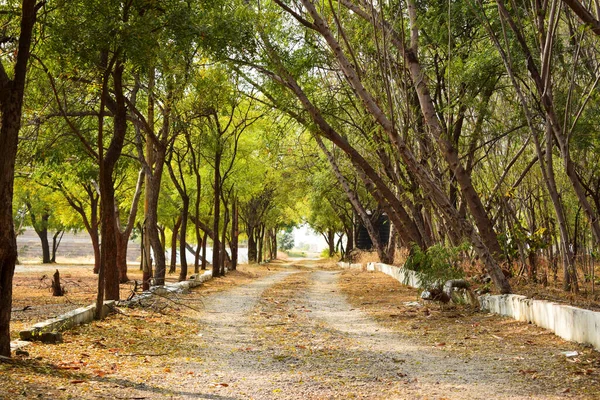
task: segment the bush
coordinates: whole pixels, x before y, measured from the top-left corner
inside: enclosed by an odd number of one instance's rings
[[[328,248],[321,250],[320,257],[322,258],[326,258],[324,259],[331,258],[336,258],[340,259],[341,257],[342,256],[338,253],[337,252],[333,254],[334,255],[330,257]]]
[[[466,245],[458,247],[445,247],[441,245],[435,245],[430,247],[425,251],[413,244],[409,255],[404,265],[405,268],[412,270],[418,273],[421,283],[422,288],[439,287],[441,288],[447,280],[454,279],[460,279],[464,277],[464,272],[461,266],[461,253],[467,249]]]

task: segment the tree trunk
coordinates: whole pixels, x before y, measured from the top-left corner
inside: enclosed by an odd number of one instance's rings
[[[195,274],[199,273],[200,267],[200,262],[202,247],[203,242],[202,239],[199,228],[197,226],[196,229],[196,236],[197,242],[196,247],[194,253],[194,272]]]
[[[258,255],[257,246],[255,238],[255,232],[256,228],[253,226],[247,226],[246,231],[248,238],[248,263],[251,264],[256,263],[258,259]]]
[[[101,237],[101,261],[99,273],[99,286],[95,318],[101,318],[103,298],[107,300],[119,300],[120,296],[119,287],[119,271],[117,261],[117,237],[119,233],[115,205],[115,190],[112,176],[117,162],[121,154],[127,130],[127,112],[122,84],[124,65],[118,61],[113,72],[113,79],[116,107],[113,124],[113,134],[108,148],[104,155],[102,146],[103,128],[103,117],[101,112],[99,127],[99,139],[100,171],[99,175],[100,193]],[[108,78],[106,75],[103,86],[103,103],[108,95]]]
[[[189,197],[183,195],[182,199],[183,203],[181,220],[182,219],[180,230],[180,268],[179,281],[183,281],[187,279],[188,270],[187,257],[187,241],[186,237],[187,229],[187,225],[189,210]]]
[[[12,212],[15,163],[19,133],[21,125],[22,108],[27,68],[29,59],[33,28],[36,18],[37,9],[35,0],[23,0],[21,10],[20,33],[18,47],[14,69],[14,77],[11,81],[6,74],[4,66],[0,69],[0,106],[1,114],[0,141],[1,145],[0,150],[0,356],[10,357],[10,324],[12,300],[12,285],[17,252],[16,236],[13,223]]]
[[[161,286],[165,284],[166,264],[164,248],[164,240],[161,240],[163,233],[159,231],[157,210],[158,212],[158,201],[162,172],[161,159],[164,164],[164,154],[160,156],[156,153],[155,168],[150,180],[149,178],[150,186],[145,187],[150,196],[149,207],[149,213],[147,216],[147,235],[153,251],[155,268],[154,275],[155,285]]]
[[[47,264],[51,263],[50,247],[48,240],[48,223],[50,216],[47,211],[43,211],[41,217],[41,221],[38,221],[36,214],[33,211],[31,204],[27,203],[27,206],[29,210],[31,221],[35,231],[39,238],[41,243],[42,251],[42,263]]]
[[[257,261],[259,263],[263,262],[263,251],[264,237],[264,233],[265,229],[264,224],[261,224],[258,229],[257,233],[258,233],[257,243],[258,253]]]
[[[52,263],[50,251],[50,246],[48,240],[48,231],[45,227],[41,229],[35,229],[38,236],[40,238],[42,250],[42,263],[47,264]],[[48,215],[46,214],[42,216],[42,219],[46,218],[46,222]]]
[[[220,149],[217,149],[215,156],[214,185],[214,215],[213,230],[214,234],[213,241],[213,264],[212,269],[214,278],[220,276],[221,259],[220,254],[219,231],[220,208],[221,186],[220,168],[221,158],[221,154]]]
[[[238,263],[238,255],[239,233],[239,221],[237,197],[232,200],[232,219],[231,242],[231,269],[236,271]]]
[[[225,246],[226,246],[226,238],[229,221],[229,211],[227,203],[224,203],[223,222],[221,237],[221,275],[225,275],[225,267],[227,263],[226,261],[230,261],[229,255],[227,254]]]
[[[179,231],[179,229],[182,223],[182,218],[181,213],[175,222],[172,230],[171,251],[171,256],[169,274],[175,273],[176,269],[177,257],[177,238]],[[185,252],[185,247],[184,250]]]
[[[207,268],[206,252],[207,244],[208,234],[206,231],[203,236],[202,243],[202,255],[201,268],[202,270],[206,270]]]
[[[56,259],[57,251],[63,236],[64,232],[64,230],[57,230],[53,236],[52,246],[51,263],[56,263]]]
[[[335,256],[335,232],[332,228],[327,231],[327,241],[329,248],[329,256],[330,258]]]
[[[123,234],[116,235],[117,263],[119,274],[119,283],[125,283],[129,281],[128,275],[127,274],[128,270],[127,261],[128,241],[129,237]]]
[[[354,249],[354,231],[353,227],[349,227],[351,228],[346,230],[346,235],[347,239],[346,244],[345,259],[347,259],[350,254]]]
[[[92,244],[94,255],[94,267],[93,271],[94,275],[99,273],[100,261],[100,240],[98,230],[98,228],[95,229],[97,230],[93,230],[88,232],[90,236]]]

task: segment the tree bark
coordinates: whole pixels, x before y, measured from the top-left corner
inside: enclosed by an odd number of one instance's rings
[[[208,234],[206,231],[203,236],[202,243],[202,253],[201,270],[206,270],[207,268],[207,263],[206,254],[207,244]]]
[[[104,281],[104,300],[119,300],[120,296],[119,289],[119,270],[117,262],[117,237],[119,233],[115,208],[115,192],[113,178],[113,173],[117,162],[121,154],[127,130],[127,112],[123,90],[123,76],[124,66],[118,61],[113,72],[113,79],[116,107],[113,124],[113,134],[105,155],[102,158],[102,134],[99,135],[100,172],[99,177],[100,189],[101,241],[101,262],[99,276],[99,282]],[[99,290],[96,318],[101,317],[102,300],[100,295],[102,291]],[[104,96],[108,95],[108,84],[105,79]],[[100,130],[103,131],[103,119],[100,118]]]
[[[172,231],[171,246],[171,256],[169,273],[175,273],[176,269],[177,257],[177,239],[182,221],[182,217],[180,213],[174,224]],[[185,252],[185,247],[184,250]]]
[[[214,278],[220,276],[221,259],[220,254],[220,244],[218,234],[219,236],[219,230],[221,186],[220,168],[221,158],[221,149],[219,148],[215,152],[214,179],[214,213],[213,230],[214,234],[213,239],[213,264],[212,269]]]
[[[179,281],[183,281],[187,279],[188,270],[187,257],[187,241],[186,237],[187,231],[187,225],[189,210],[190,201],[188,196],[182,196],[183,205],[182,206],[182,220],[180,230],[180,268]]]
[[[58,249],[62,239],[63,233],[64,235],[64,230],[57,230],[53,236],[52,245],[51,259],[50,262],[52,263],[56,263],[56,257]]]
[[[246,233],[248,237],[248,262],[251,264],[257,262],[258,256],[257,246],[255,238],[255,227],[251,225],[247,225],[246,229]]]
[[[48,240],[48,223],[50,216],[49,211],[42,211],[41,216],[41,220],[38,221],[38,218],[33,209],[31,204],[27,201],[27,206],[33,227],[40,240],[41,245],[42,249],[42,263],[47,264],[51,263],[50,248]]]
[[[232,202],[232,220],[231,243],[231,269],[236,271],[238,263],[238,255],[239,233],[239,224],[238,205],[237,198],[234,198]]]
[[[1,114],[0,141],[1,145],[0,150],[0,356],[10,357],[10,324],[12,300],[12,285],[17,252],[16,236],[13,223],[12,212],[15,164],[20,127],[28,61],[29,61],[33,27],[36,21],[36,15],[40,5],[36,5],[36,0],[22,0],[19,40],[13,79],[8,78],[4,64],[0,63],[0,106]]]

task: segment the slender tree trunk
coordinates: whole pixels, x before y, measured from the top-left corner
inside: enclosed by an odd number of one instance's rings
[[[51,263],[56,263],[56,255],[64,233],[64,230],[57,230],[53,236],[52,246]]]
[[[236,271],[238,263],[238,255],[239,233],[239,221],[237,197],[232,200],[232,219],[231,242],[231,269]]]
[[[187,241],[186,237],[187,231],[187,225],[189,210],[189,197],[183,195],[182,199],[183,203],[182,208],[182,221],[180,229],[180,270],[179,281],[183,281],[187,279],[188,270],[187,257]]]
[[[149,207],[147,218],[147,222],[148,226],[147,233],[153,252],[155,264],[154,276],[156,285],[161,286],[165,284],[166,266],[166,260],[164,248],[165,243],[161,238],[163,234],[159,232],[158,221],[158,202],[163,169],[165,158],[164,149],[156,151],[155,156],[155,168],[149,181],[150,185],[145,187],[150,196]]]
[[[250,225],[246,227],[246,231],[248,238],[248,261],[250,264],[255,263],[257,262],[258,258],[257,246],[255,238],[255,231],[256,227]]]
[[[213,230],[214,234],[213,241],[213,264],[212,269],[214,278],[220,276],[221,259],[220,254],[219,231],[220,208],[221,186],[220,168],[221,158],[221,153],[220,149],[217,149],[215,156],[214,186],[214,215]]]
[[[335,256],[335,232],[332,228],[327,231],[327,241],[329,248],[329,256],[330,258]]]
[[[194,272],[195,274],[199,273],[200,267],[200,261],[202,245],[203,244],[201,235],[199,230],[200,229],[196,227],[196,234],[197,244],[194,253]]]
[[[171,250],[171,256],[169,273],[175,273],[176,269],[177,257],[177,239],[180,227],[182,223],[182,218],[181,213],[174,223],[172,231]],[[184,250],[185,252],[185,247]]]
[[[150,171],[146,171],[144,201],[143,248],[144,248],[142,260],[143,279],[142,288],[145,291],[149,290],[151,280],[153,276],[152,244],[149,233],[151,229],[150,226],[150,220],[152,196],[150,191],[152,176],[151,171],[154,166],[155,156],[155,152],[152,140],[146,138],[145,154],[146,162]],[[148,73],[148,102],[147,119],[150,130],[154,131],[155,122],[155,103],[154,98],[155,76],[155,68],[151,67]]]
[[[41,229],[36,229],[36,232],[41,241],[42,253],[42,263],[47,264],[52,263],[50,251],[50,246],[48,240],[48,231],[45,227]],[[47,218],[47,214],[43,216],[42,215],[42,219]]]
[[[202,243],[202,253],[201,268],[202,270],[206,270],[207,268],[206,252],[207,244],[208,234],[206,231],[203,236]]]
[[[41,219],[39,222],[37,216],[34,212],[30,203],[27,201],[27,208],[28,208],[32,224],[37,235],[40,240],[41,245],[42,249],[42,263],[47,264],[51,263],[50,247],[48,240],[48,222],[51,215],[46,211],[42,211],[41,215]]]
[[[222,231],[221,238],[221,275],[225,275],[225,269],[226,265],[229,260],[229,257],[226,251],[226,236],[228,227],[229,219],[229,212],[226,202],[224,205],[224,214]]]
[[[350,254],[354,249],[354,230],[351,226],[351,228],[346,230],[346,238],[347,236],[346,246],[345,259],[347,259]]]
[[[257,231],[258,235],[257,241],[258,255],[257,259],[258,263],[264,262],[263,261],[263,251],[264,237],[264,233],[265,229],[264,224],[261,223]]]
[[[119,289],[119,271],[117,261],[117,242],[116,238],[119,232],[117,222],[117,215],[115,209],[115,193],[112,175],[117,161],[121,154],[127,129],[127,113],[123,91],[122,82],[124,66],[118,62],[113,71],[113,80],[116,103],[116,110],[114,118],[113,135],[106,153],[102,157],[103,151],[99,145],[99,153],[101,157],[99,180],[100,186],[101,244],[101,262],[99,274],[99,287],[104,281],[104,299],[109,300],[119,300],[120,296]],[[100,317],[102,310],[101,290],[99,290],[96,318]],[[103,120],[100,116],[100,127],[99,144],[102,138]],[[105,85],[103,90],[104,96],[108,96],[107,79],[105,79]]]
[[[10,324],[12,300],[12,285],[17,252],[16,236],[13,223],[12,212],[15,164],[18,140],[21,122],[23,99],[25,88],[26,76],[32,40],[32,33],[36,18],[38,7],[35,0],[23,0],[21,10],[20,32],[14,68],[14,76],[12,80],[7,76],[5,66],[1,64],[0,73],[0,108],[1,112],[0,141],[1,145],[0,150],[0,356],[10,357]]]

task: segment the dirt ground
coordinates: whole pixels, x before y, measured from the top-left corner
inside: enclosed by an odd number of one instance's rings
[[[139,308],[123,308],[106,320],[79,327],[64,333],[65,343],[55,345],[33,344],[25,348],[28,353],[0,366],[0,399],[163,399],[339,399],[354,398],[377,399],[597,399],[600,392],[600,354],[588,348],[564,341],[537,327],[462,307],[441,309],[437,304],[417,304],[417,292],[382,274],[338,269],[312,261],[243,268],[224,277],[212,280],[188,294],[156,299]],[[63,273],[66,281],[72,281],[68,302],[53,298],[41,277],[42,271],[19,272],[15,278],[14,331],[37,320],[44,312],[50,314],[91,302],[83,293],[95,291],[93,274],[86,268],[73,268]],[[566,357],[563,351],[576,351],[578,356]],[[122,294],[126,297],[129,287],[123,286]],[[28,304],[33,309],[17,311]]]

